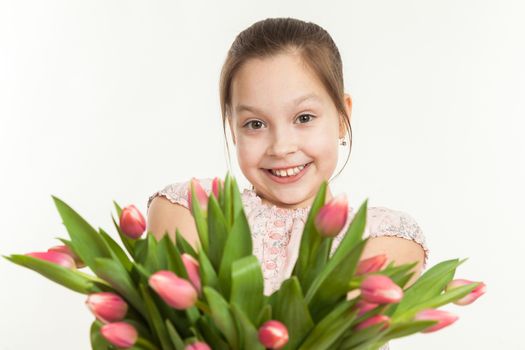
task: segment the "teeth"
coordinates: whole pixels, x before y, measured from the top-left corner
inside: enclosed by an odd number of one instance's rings
[[[280,170],[274,170],[272,169],[270,170],[272,174],[278,176],[283,177],[295,175],[301,171],[305,166],[306,165],[301,165],[301,166],[293,168],[286,169]]]

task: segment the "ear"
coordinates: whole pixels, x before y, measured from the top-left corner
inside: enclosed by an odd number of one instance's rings
[[[350,95],[348,93],[344,93],[344,98],[345,110],[348,116],[349,122],[351,121],[352,104],[352,100]],[[344,116],[340,114],[339,125],[339,138],[343,138],[346,135],[347,131],[344,121]]]

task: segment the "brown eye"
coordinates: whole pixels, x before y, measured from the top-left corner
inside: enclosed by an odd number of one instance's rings
[[[303,122],[307,122],[315,118],[313,115],[309,114],[303,114],[297,117],[299,118],[296,118]],[[307,118],[302,118],[305,117]]]
[[[259,129],[261,127],[262,123],[261,121],[257,120],[253,120],[248,122],[242,127],[246,127],[245,128],[249,125],[255,126],[252,128],[247,128],[250,129]]]

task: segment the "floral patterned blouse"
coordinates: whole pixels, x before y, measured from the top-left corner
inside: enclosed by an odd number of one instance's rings
[[[253,189],[244,189],[241,196],[245,212],[251,229],[253,245],[253,252],[261,264],[265,283],[264,290],[264,295],[270,295],[280,287],[281,283],[291,275],[294,264],[297,259],[303,229],[311,206],[303,208],[290,209],[280,208],[274,205],[265,204]],[[415,220],[407,213],[383,207],[368,207],[367,214],[367,221],[363,237],[393,236],[415,241],[424,249],[425,257],[422,269],[426,268],[429,252],[426,241],[421,229]],[[157,196],[164,196],[171,202],[188,208],[187,195],[189,180],[168,185],[150,196],[147,203],[148,211],[151,201]],[[335,252],[355,214],[353,209],[350,205],[347,222],[341,232],[334,238],[330,253],[330,256]],[[200,178],[199,181],[209,196],[211,190],[212,178]],[[380,350],[390,349],[387,343]]]

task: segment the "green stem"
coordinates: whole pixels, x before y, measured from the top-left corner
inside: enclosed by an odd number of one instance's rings
[[[210,314],[210,310],[209,308],[206,304],[199,300],[197,300],[195,304],[196,307],[200,309],[203,313]]]
[[[140,337],[136,340],[138,341],[134,344],[138,345],[147,350],[159,350],[157,347],[146,339],[144,338],[140,338]]]

